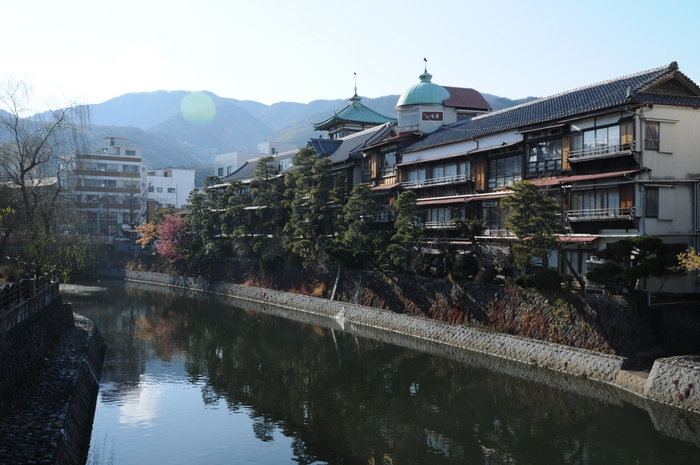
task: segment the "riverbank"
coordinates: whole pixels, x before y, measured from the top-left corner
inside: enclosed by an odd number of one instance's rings
[[[353,326],[378,329],[397,334],[473,351],[544,368],[580,378],[585,378],[608,384],[634,394],[642,399],[661,403],[700,414],[700,356],[687,356],[656,359],[649,374],[627,370],[625,364],[627,360],[623,357],[516,336],[491,332],[486,330],[442,322],[349,303],[249,286],[222,283],[147,272],[116,270],[102,270],[103,275],[118,279],[162,285],[183,289],[209,293],[294,311],[315,314],[334,320],[344,330]]]
[[[15,393],[12,406],[0,422],[0,465],[24,463],[69,464],[85,463],[89,445],[105,346],[99,331],[91,321],[72,312],[70,305],[62,305],[60,313],[69,315],[72,325],[62,330],[57,342],[47,349],[38,377]]]

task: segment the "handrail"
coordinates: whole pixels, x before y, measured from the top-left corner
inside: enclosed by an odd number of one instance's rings
[[[580,209],[578,210],[569,210],[566,214],[569,220],[585,220],[606,219],[631,218],[634,214],[634,207],[612,207],[610,208]]]
[[[401,182],[401,186],[407,188],[412,188],[425,187],[448,184],[469,181],[474,181],[471,175],[465,174],[456,175],[448,176],[437,178],[433,178],[422,180]]]
[[[592,148],[588,148],[570,151],[568,158],[569,161],[577,161],[580,159],[585,159],[609,156],[631,154],[633,149],[634,144],[632,143],[608,145]]]

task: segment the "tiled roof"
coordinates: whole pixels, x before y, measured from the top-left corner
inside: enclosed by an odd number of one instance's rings
[[[451,143],[498,132],[546,122],[618,106],[646,103],[677,105],[700,106],[700,93],[697,86],[689,79],[679,72],[677,64],[674,62],[669,65],[627,76],[591,85],[533,101],[510,108],[478,116],[471,119],[446,125],[406,148],[404,151],[412,151]],[[673,77],[682,80],[698,97],[653,93],[653,85]]]
[[[332,153],[330,158],[333,163],[339,163],[351,158],[358,158],[362,150],[380,140],[388,134],[393,128],[393,123],[387,123],[382,125],[373,127],[357,133],[339,139],[342,143],[337,150]]]
[[[254,173],[258,162],[262,157],[247,160],[234,172],[221,178],[221,181],[225,183],[235,180],[239,180],[244,181],[251,180],[255,177]],[[279,153],[273,156],[275,165],[278,166],[281,160],[292,157],[299,151],[297,149],[292,151]],[[262,155],[266,157],[270,155]]]
[[[445,106],[461,108],[466,108],[485,111],[493,109],[480,92],[471,88],[465,88],[442,86],[449,92],[450,97],[443,102]]]
[[[425,104],[434,104],[441,105],[446,100],[450,98],[450,93],[443,87],[431,82],[432,75],[426,71],[419,76],[420,82],[408,88],[400,97],[396,105],[397,108],[403,106]]]
[[[325,156],[329,156],[342,144],[342,140],[338,139],[326,139],[320,138],[316,139],[312,138],[307,145],[310,145],[316,152],[320,157]]]
[[[341,110],[334,113],[334,115],[321,122],[313,124],[316,130],[326,130],[342,122],[350,122],[362,124],[381,124],[389,122],[396,122],[395,118],[387,117],[367,107],[361,103],[361,98],[355,94],[350,100],[351,103]]]

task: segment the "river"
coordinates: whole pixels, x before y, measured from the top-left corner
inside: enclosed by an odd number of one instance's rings
[[[698,416],[660,405],[642,409],[634,399],[626,400],[612,387],[482,355],[371,333],[348,332],[334,321],[294,321],[247,306],[237,308],[218,298],[129,283],[104,281],[96,284],[62,286],[64,301],[97,324],[107,344],[87,464],[387,464],[700,464],[700,420]]]

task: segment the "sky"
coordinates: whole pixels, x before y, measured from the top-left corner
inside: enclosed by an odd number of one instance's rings
[[[683,74],[700,83],[700,1],[594,0],[579,1],[495,0],[351,0],[343,2],[328,0],[205,0],[35,1],[0,0],[0,29],[6,42],[0,49],[0,82],[23,80],[31,85],[35,109],[69,103],[100,103],[127,93],[163,90],[210,91],[221,97],[258,101],[267,105],[282,101],[306,103],[320,99],[350,98],[357,80],[358,95],[371,98],[400,93],[417,82],[426,64],[435,84],[469,88],[512,99],[530,96],[544,97],[575,88],[661,66],[677,61]]]

